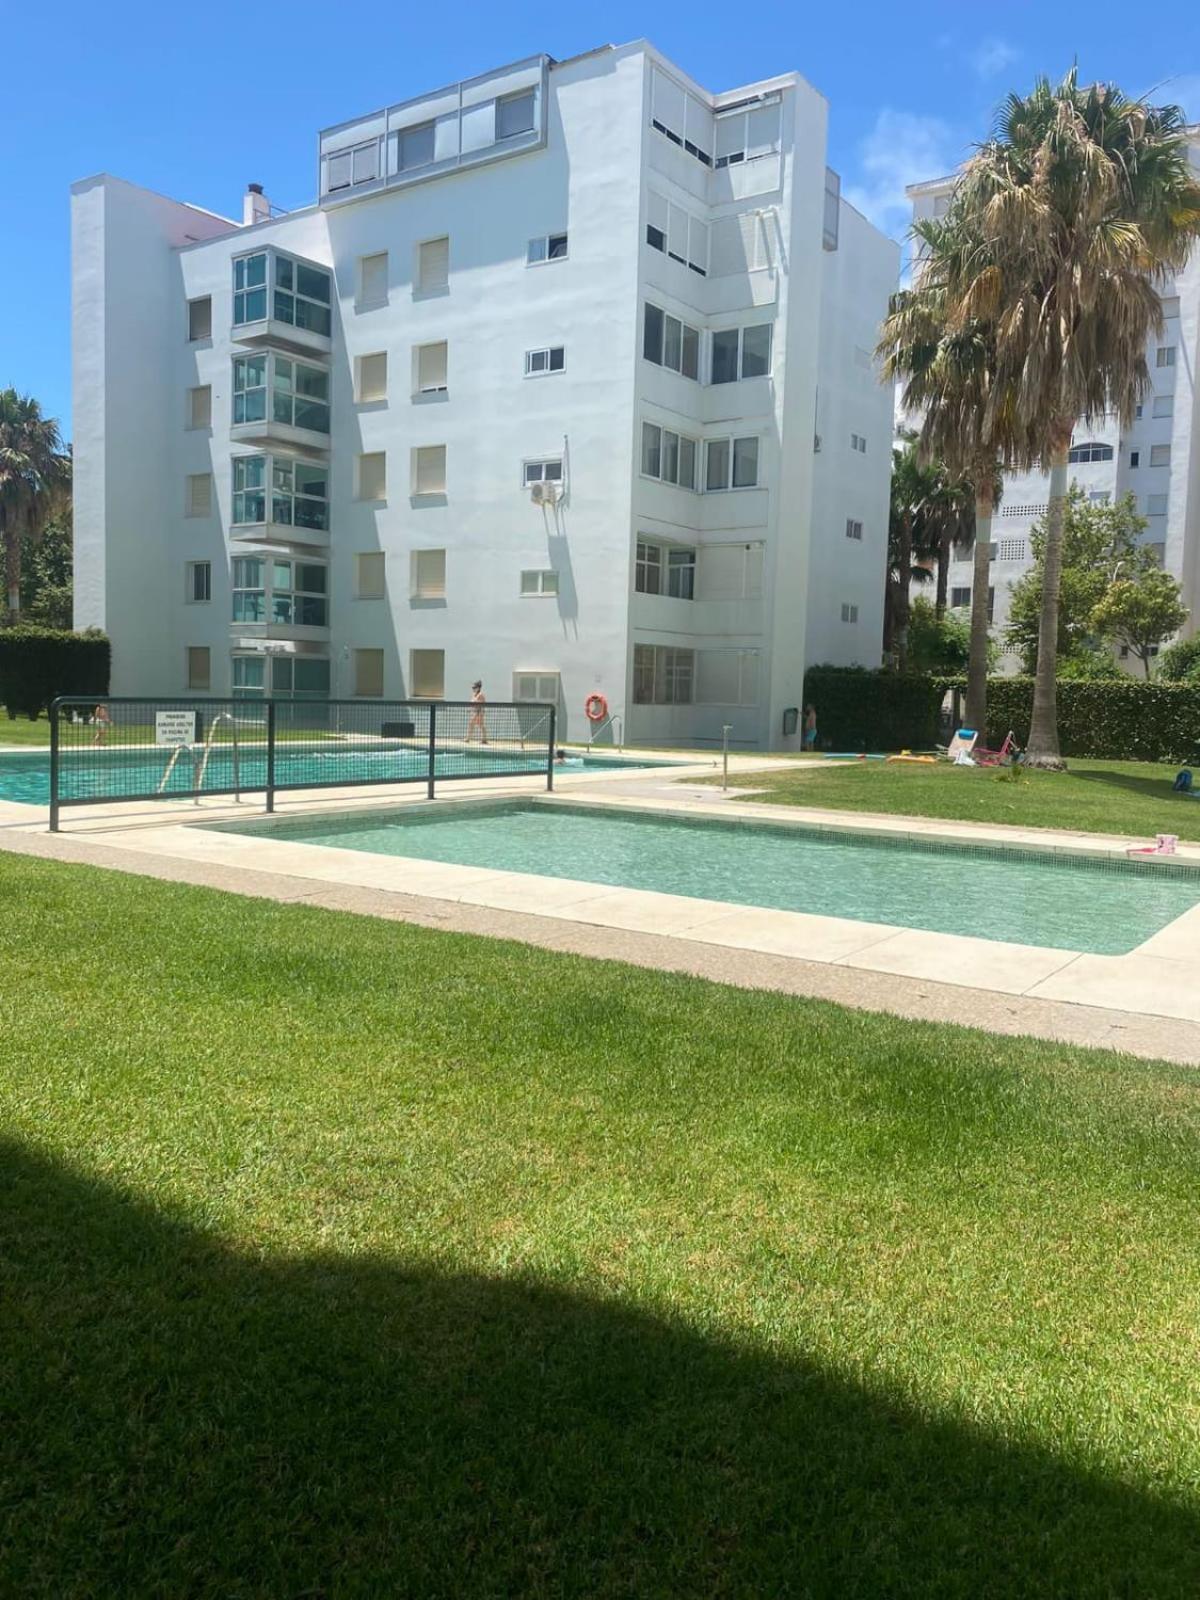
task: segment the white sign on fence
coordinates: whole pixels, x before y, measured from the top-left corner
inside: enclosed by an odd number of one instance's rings
[[[196,741],[196,713],[192,711],[169,710],[155,712],[155,743],[159,746],[188,746]]]

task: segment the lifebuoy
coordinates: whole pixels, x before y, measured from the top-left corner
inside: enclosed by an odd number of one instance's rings
[[[587,697],[584,708],[586,717],[593,722],[602,721],[608,714],[608,704],[606,698],[601,693],[593,693]]]

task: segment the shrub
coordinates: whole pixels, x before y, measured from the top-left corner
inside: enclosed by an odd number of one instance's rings
[[[929,747],[936,743],[939,712],[947,680],[913,674],[901,675],[881,670],[814,666],[805,673],[803,703],[816,706],[819,741],[823,747],[854,752]]]
[[[21,715],[36,719],[57,695],[72,694],[106,696],[109,686],[111,647],[107,637],[95,629],[84,633],[26,626],[0,630],[0,700],[11,719]]]
[[[1164,649],[1157,660],[1154,675],[1157,679],[1172,682],[1200,681],[1200,632],[1184,640],[1177,641]]]
[[[1143,682],[1126,677],[1121,680],[1059,680],[1057,694],[1060,747],[1064,756],[1200,763],[1200,683]],[[988,742],[997,745],[1011,728],[1019,745],[1027,742],[1033,697],[1033,679],[1025,677],[989,680],[988,690]]]

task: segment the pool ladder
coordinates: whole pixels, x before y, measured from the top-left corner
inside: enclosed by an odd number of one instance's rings
[[[160,795],[165,792],[177,763],[186,750],[191,757],[193,766],[193,803],[198,805],[215,736],[221,723],[229,723],[232,732],[233,771],[235,801],[240,802],[240,758],[237,723],[232,713],[222,712],[212,718],[201,752],[196,745],[187,746],[182,744],[175,747],[158,789]]]
[[[605,729],[609,729],[613,734],[616,749],[623,753],[623,723],[619,714],[614,713],[608,716],[602,721],[596,725],[589,740],[589,747],[593,747],[598,737]]]

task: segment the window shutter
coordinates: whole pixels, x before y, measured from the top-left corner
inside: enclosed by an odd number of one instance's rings
[[[687,258],[690,265],[699,268],[703,273],[708,271],[708,228],[707,224],[695,218],[689,218],[689,230]]]
[[[362,257],[360,263],[360,302],[365,305],[377,305],[386,303],[388,290],[388,253],[382,252]]]
[[[659,122],[682,139],[685,128],[685,92],[656,67],[653,70],[653,120]]]
[[[686,263],[688,246],[688,214],[681,208],[673,204],[669,207],[668,253]]]
[[[414,452],[414,492],[418,494],[439,493],[444,492],[446,484],[446,447],[442,445],[416,448]]]
[[[686,139],[706,155],[711,157],[713,149],[713,118],[711,112],[691,95],[685,95],[685,109],[686,125],[684,130]]]
[[[436,392],[447,389],[447,346],[446,341],[420,347],[418,354],[418,387],[421,392]]]
[[[647,223],[666,236],[669,226],[669,205],[666,199],[650,191],[647,196]]]
[[[777,103],[748,111],[747,119],[746,148],[747,159],[773,152],[779,148],[781,106]]]
[[[449,241],[447,237],[427,241],[420,246],[419,287],[423,290],[434,290],[446,288],[448,284],[449,262]]]
[[[385,557],[383,552],[361,552],[356,557],[356,583],[357,599],[377,599],[385,597]]]
[[[358,401],[365,403],[386,399],[387,389],[387,352],[376,352],[360,356],[359,361],[359,382]]]

